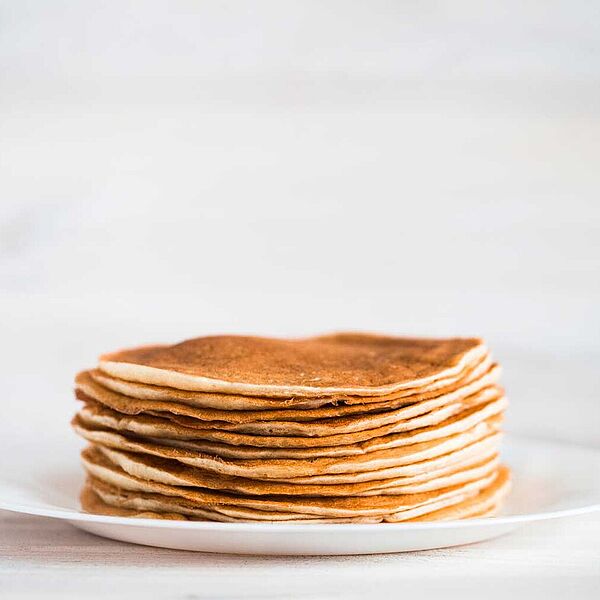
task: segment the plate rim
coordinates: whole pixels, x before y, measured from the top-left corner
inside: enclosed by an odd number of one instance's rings
[[[270,522],[251,523],[245,522],[187,521],[90,514],[80,511],[39,507],[21,503],[8,502],[0,496],[0,510],[16,513],[65,520],[72,523],[87,522],[130,527],[144,527],[192,531],[235,531],[241,533],[264,532],[275,533],[359,532],[380,533],[386,531],[409,531],[429,529],[445,529],[510,525],[581,515],[600,511],[600,502],[571,508],[543,512],[470,519],[433,522],[383,523],[345,523],[313,524]],[[574,442],[553,440],[532,436],[509,434],[510,439],[522,443],[548,444],[554,446],[571,446],[590,453],[600,460],[600,449]]]

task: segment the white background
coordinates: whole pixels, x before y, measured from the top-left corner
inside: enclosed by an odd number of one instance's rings
[[[75,407],[70,385],[75,371],[93,365],[97,354],[127,345],[223,332],[295,335],[349,328],[403,334],[484,336],[505,367],[505,381],[512,404],[508,424],[511,431],[599,446],[600,224],[600,8],[596,2],[264,2],[186,2],[0,2],[0,310],[2,382],[0,429],[4,437],[71,435],[66,424]]]

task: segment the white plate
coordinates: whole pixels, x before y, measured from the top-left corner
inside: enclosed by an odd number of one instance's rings
[[[269,523],[261,524],[165,521],[92,515],[81,512],[78,505],[78,496],[83,478],[77,459],[78,445],[71,439],[54,444],[47,440],[43,445],[6,449],[0,455],[11,457],[10,464],[0,465],[0,508],[17,512],[63,519],[88,532],[118,540],[153,546],[198,551],[243,554],[318,555],[372,554],[441,548],[486,540],[507,533],[523,524],[544,519],[570,516],[600,509],[600,451],[579,446],[528,439],[509,437],[504,444],[504,460],[513,468],[515,485],[501,517],[437,523],[308,525]]]

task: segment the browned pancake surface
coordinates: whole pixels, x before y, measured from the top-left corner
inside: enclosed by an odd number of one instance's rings
[[[189,375],[230,382],[263,385],[354,388],[379,387],[433,377],[459,365],[464,355],[482,345],[482,340],[475,338],[430,339],[391,337],[376,335],[343,333],[299,340],[274,339],[245,336],[217,336],[196,338],[171,346],[149,346],[120,351],[102,356],[100,361],[132,364]]]

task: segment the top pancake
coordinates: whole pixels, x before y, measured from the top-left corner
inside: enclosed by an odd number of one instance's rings
[[[441,379],[456,378],[468,367],[478,362],[487,352],[482,340],[475,338],[432,339],[391,337],[366,334],[341,333],[311,338],[293,340],[238,336],[216,336],[191,339],[175,345],[145,346],[104,355],[100,358],[99,369],[107,374],[124,380],[185,390],[286,398],[297,396],[316,397],[338,394],[358,396],[380,396],[407,389],[416,389]]]

